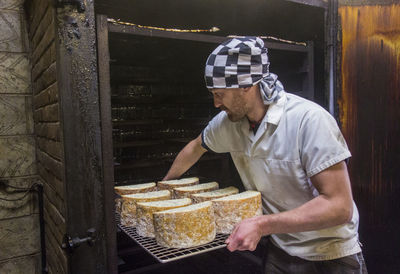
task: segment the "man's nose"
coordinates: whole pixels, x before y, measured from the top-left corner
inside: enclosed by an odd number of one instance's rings
[[[214,95],[213,98],[214,102],[214,106],[217,108],[221,107],[222,105],[222,104],[221,100]]]

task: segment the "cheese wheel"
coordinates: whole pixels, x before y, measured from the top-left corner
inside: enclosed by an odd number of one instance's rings
[[[243,220],[249,218],[262,215],[261,193],[257,191],[246,191],[241,193],[220,198],[212,200],[213,208],[215,213],[215,217],[217,233],[230,234],[233,230],[236,225]]]
[[[153,213],[154,222],[155,236],[157,243],[161,246],[171,248],[186,248],[205,244],[214,240],[216,233],[214,215],[212,204],[210,201],[205,202],[168,210]]]
[[[206,192],[218,189],[219,185],[217,182],[208,182],[210,183],[199,184],[197,185],[184,187],[174,188],[174,197],[179,198],[189,197],[193,194],[202,192]]]
[[[157,184],[158,189],[161,190],[167,189],[172,191],[173,189],[177,187],[181,187],[195,185],[199,183],[199,178],[195,177],[191,177],[189,178],[184,178],[180,179],[163,181],[159,181]]]
[[[142,193],[146,192],[155,191],[156,189],[156,183],[154,182],[149,182],[151,183],[137,184],[131,185],[115,186],[114,189],[116,193],[120,195],[124,195],[138,193]]]
[[[154,237],[153,213],[156,212],[190,205],[192,202],[192,200],[188,198],[180,199],[167,200],[152,202],[138,202],[136,205],[137,220],[136,231],[139,236],[146,237]]]
[[[136,202],[145,202],[165,200],[171,199],[171,193],[167,190],[162,191],[158,191],[143,193],[130,194],[126,195],[122,195],[123,202],[121,212],[121,224],[128,226],[136,226]]]
[[[155,182],[149,182],[151,183],[137,184],[132,185],[116,186],[114,187],[114,191],[119,195],[124,195],[136,193],[141,193],[153,191],[157,191]],[[120,213],[121,211],[122,202],[122,198],[119,197],[115,199],[116,211]]]
[[[207,192],[196,193],[191,195],[191,197],[195,203],[204,202],[204,201],[208,201],[219,198],[235,194],[236,194],[240,191],[235,187],[232,186],[225,188],[211,191]]]

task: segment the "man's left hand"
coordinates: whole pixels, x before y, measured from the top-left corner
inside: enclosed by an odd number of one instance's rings
[[[228,250],[232,252],[237,250],[242,251],[247,250],[254,251],[256,248],[258,243],[262,237],[262,233],[260,225],[258,219],[260,217],[255,217],[246,219],[239,223],[235,228],[231,234],[226,241],[227,246]]]

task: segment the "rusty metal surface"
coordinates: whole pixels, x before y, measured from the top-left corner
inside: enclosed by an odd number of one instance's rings
[[[400,239],[395,230],[400,227],[400,169],[398,165],[400,161],[400,13],[400,5],[388,5],[376,6],[344,6],[339,9],[342,31],[342,69],[341,73],[342,89],[339,98],[340,120],[343,132],[353,155],[349,166],[354,195],[360,211],[360,226],[361,236],[370,244],[365,248],[384,247],[379,251],[390,250],[392,242]],[[375,239],[369,238],[366,231],[379,233]],[[394,258],[399,255],[390,255]]]

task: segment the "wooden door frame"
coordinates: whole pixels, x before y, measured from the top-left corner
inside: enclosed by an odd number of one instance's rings
[[[94,227],[96,239],[93,244],[82,243],[78,248],[67,250],[69,273],[116,273],[116,245],[115,220],[110,217],[111,212],[109,199],[110,195],[106,195],[112,185],[112,176],[104,166],[109,164],[110,156],[103,141],[108,139],[107,131],[101,129],[106,120],[102,118],[100,108],[107,110],[107,105],[103,103],[102,97],[99,93],[99,86],[104,87],[104,82],[99,82],[98,73],[102,73],[106,69],[97,64],[96,31],[96,23],[93,2],[86,2],[86,9],[78,11],[75,6],[59,4],[56,10],[56,35],[55,39],[57,64],[57,78],[59,93],[60,126],[62,134],[64,175],[63,179],[66,191],[65,199],[66,213],[65,221],[66,225],[66,237],[76,238],[74,237],[84,238],[88,236],[88,230]]]

